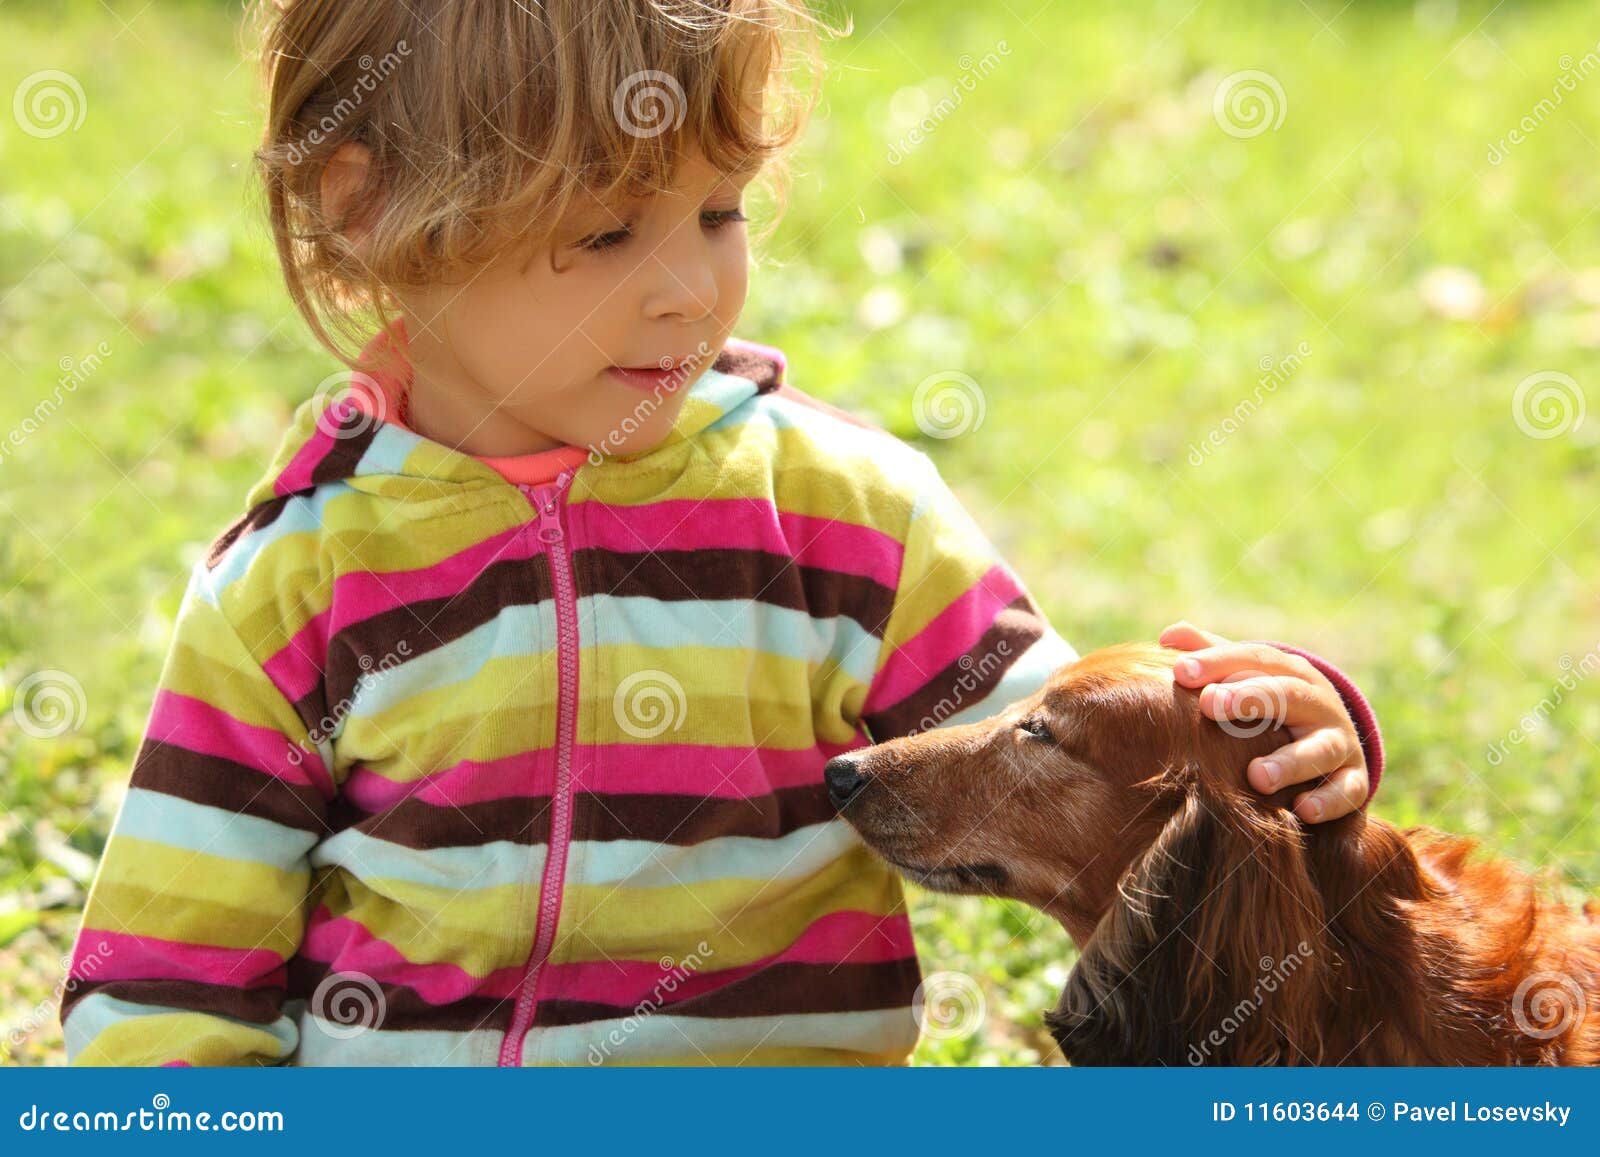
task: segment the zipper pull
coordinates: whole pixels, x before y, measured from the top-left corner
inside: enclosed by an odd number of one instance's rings
[[[562,540],[563,534],[559,519],[557,493],[553,488],[539,495],[537,499],[540,519],[538,534],[540,540],[546,543],[555,543]]]

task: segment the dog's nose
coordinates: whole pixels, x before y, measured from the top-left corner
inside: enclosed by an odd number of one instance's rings
[[[867,779],[857,771],[855,761],[848,755],[841,755],[833,758],[825,765],[824,774],[830,800],[836,808],[842,808],[866,784]]]

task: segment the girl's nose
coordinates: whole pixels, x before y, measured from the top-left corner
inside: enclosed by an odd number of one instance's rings
[[[680,319],[697,322],[712,313],[718,304],[719,291],[715,268],[703,237],[694,237],[687,240],[677,239],[662,245],[649,259],[645,273],[650,282],[645,303],[645,315],[652,320]]]

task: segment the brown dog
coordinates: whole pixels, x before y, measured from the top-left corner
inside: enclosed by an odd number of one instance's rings
[[[1197,694],[1173,682],[1177,651],[1133,643],[1097,651],[1059,670],[1042,691],[985,721],[926,732],[838,756],[825,769],[830,795],[870,848],[909,878],[933,890],[1019,899],[1060,920],[1082,952],[1048,1025],[1068,1060],[1076,1064],[1594,1064],[1600,1061],[1600,906],[1579,914],[1540,897],[1529,879],[1502,860],[1468,860],[1472,842],[1419,828],[1402,831],[1360,812],[1321,825],[1303,825],[1287,808],[1292,791],[1261,797],[1244,781],[1246,763],[1287,741],[1282,731],[1224,727],[1200,714]]]

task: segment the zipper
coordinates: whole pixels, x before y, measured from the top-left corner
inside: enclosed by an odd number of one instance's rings
[[[512,1020],[500,1050],[498,1065],[520,1067],[525,1038],[534,1018],[538,977],[551,950],[559,915],[571,831],[572,795],[572,756],[575,740],[579,662],[577,632],[577,609],[569,549],[561,521],[561,505],[575,470],[562,471],[553,485],[541,488],[519,483],[519,488],[536,508],[539,516],[537,533],[545,548],[552,580],[557,616],[557,663],[556,778],[546,862],[543,870],[535,939],[520,982]]]

